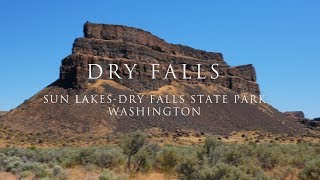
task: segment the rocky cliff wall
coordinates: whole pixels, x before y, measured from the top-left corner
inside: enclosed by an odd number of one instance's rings
[[[127,77],[129,72],[125,69],[120,67],[124,64],[132,65],[137,64],[133,74],[135,79],[115,79],[115,81],[137,92],[155,90],[164,85],[170,84],[173,81],[186,81],[191,84],[195,84],[202,83],[208,85],[218,84],[228,88],[238,93],[248,92],[254,94],[260,94],[259,86],[256,82],[256,75],[254,67],[251,64],[233,67],[226,64],[221,53],[208,52],[181,45],[171,44],[143,30],[124,26],[87,23],[84,26],[84,37],[76,39],[73,45],[72,54],[64,59],[60,71],[60,77],[59,81],[62,86],[76,88],[83,88],[87,87],[88,83],[93,83],[97,80],[88,80],[88,64],[100,64],[104,70],[108,64],[116,64],[120,66],[118,73],[120,76]],[[203,80],[194,78],[189,80],[182,80],[183,72],[181,64],[187,64],[187,76],[197,76],[198,69],[196,64],[201,64],[201,74],[210,77]],[[173,65],[178,79],[162,79],[165,73],[169,64]],[[152,75],[151,64],[160,64],[160,71],[157,79],[151,79]],[[216,63],[219,65],[217,69],[220,76],[216,79],[210,79],[211,71],[211,65]],[[106,73],[101,78],[106,78]]]

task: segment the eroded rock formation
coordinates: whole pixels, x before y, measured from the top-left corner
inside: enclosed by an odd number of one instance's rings
[[[26,133],[36,133],[41,132],[48,135],[55,134],[62,137],[69,133],[96,135],[102,135],[117,132],[126,132],[157,127],[169,131],[175,131],[179,129],[191,129],[197,131],[218,134],[227,134],[235,131],[252,130],[291,134],[301,134],[306,132],[301,124],[286,116],[267,104],[244,104],[236,103],[220,104],[191,103],[187,101],[177,106],[191,107],[195,106],[201,108],[201,116],[196,116],[112,116],[108,113],[107,108],[120,106],[127,108],[134,105],[127,103],[119,104],[115,103],[107,104],[78,104],[73,102],[67,103],[44,103],[42,98],[46,95],[70,95],[70,97],[77,95],[103,94],[124,95],[151,94],[171,94],[178,93],[183,94],[187,97],[193,94],[220,94],[234,96],[242,93],[247,94],[260,94],[259,87],[257,83],[255,70],[252,65],[246,65],[231,67],[223,60],[222,54],[202,51],[181,45],[170,44],[148,32],[139,29],[123,26],[86,23],[84,27],[84,37],[76,39],[73,45],[72,54],[63,59],[58,80],[42,90],[0,119],[0,125]],[[154,63],[165,67],[169,64],[173,64],[178,76],[181,76],[181,64],[188,64],[187,73],[191,75],[197,71],[195,65],[200,63],[203,67],[207,67],[214,63],[218,63],[220,78],[213,80],[209,79],[201,80],[196,79],[186,80],[159,79],[151,80],[150,64]],[[111,63],[121,65],[125,63],[130,64],[139,64],[134,73],[135,78],[131,80],[125,79],[103,80],[104,78],[97,80],[88,80],[88,63],[106,66]],[[175,106],[175,104],[151,104],[146,101],[134,106],[144,106],[156,107]],[[118,73],[123,76],[127,76],[127,72],[122,67]],[[201,73],[210,73],[205,71]]]
[[[64,59],[62,63],[60,75],[60,81],[65,87],[85,88],[90,83],[96,82],[96,80],[88,80],[88,64],[100,64],[104,67],[111,63],[120,65],[125,63],[131,65],[138,64],[133,74],[139,77],[132,80],[124,79],[114,79],[119,83],[136,91],[141,92],[149,90],[155,90],[165,85],[169,84],[174,80],[170,79],[166,80],[162,78],[151,80],[152,72],[150,64],[160,64],[161,69],[159,74],[164,74],[165,68],[170,64],[174,65],[176,75],[182,77],[182,67],[178,64],[188,64],[187,69],[187,74],[191,75],[196,74],[198,70],[196,64],[200,64],[204,67],[208,69],[215,63],[219,64],[218,70],[220,77],[214,80],[209,78],[202,80],[196,79],[179,81],[185,81],[191,84],[203,83],[207,85],[216,84],[226,87],[238,93],[248,92],[254,94],[260,94],[259,88],[256,82],[256,75],[254,67],[251,64],[233,67],[226,64],[221,53],[208,52],[181,45],[170,44],[146,31],[139,29],[123,26],[86,23],[84,26],[84,37],[76,39],[73,45],[72,54]],[[119,68],[119,75],[127,76],[128,72],[123,68]],[[210,73],[208,72],[202,72],[203,74]]]

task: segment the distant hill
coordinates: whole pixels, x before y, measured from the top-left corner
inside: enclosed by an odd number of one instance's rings
[[[0,116],[2,116],[6,114],[7,113],[9,112],[7,111],[0,111]]]

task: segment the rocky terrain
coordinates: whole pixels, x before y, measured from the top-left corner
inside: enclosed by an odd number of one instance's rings
[[[316,118],[312,119],[306,118],[303,111],[287,111],[289,112],[284,112],[284,114],[291,118],[292,118],[298,121],[303,124],[312,129],[319,129],[320,127],[320,118]]]
[[[163,40],[145,31],[139,29],[122,26],[85,23],[84,28],[84,33],[85,37],[76,39],[73,45],[72,54],[64,59],[62,63],[59,82],[65,87],[85,88],[89,82],[88,77],[88,63],[107,64],[112,63],[120,65],[125,63],[129,64],[138,63],[138,69],[134,72],[140,77],[132,80],[125,79],[116,82],[138,92],[155,90],[167,84],[170,84],[172,80],[163,80],[163,78],[155,80],[151,80],[151,66],[147,65],[153,63],[161,64],[161,67],[166,67],[169,63],[177,65],[185,63],[189,65],[187,68],[190,74],[195,73],[196,69],[195,66],[200,63],[204,66],[209,66],[214,63],[218,63],[220,77],[214,81],[207,78],[203,83],[196,79],[187,82],[192,84],[201,83],[208,85],[217,84],[226,87],[238,93],[247,92],[258,94],[260,93],[258,85],[256,82],[256,76],[255,71],[252,65],[247,65],[231,67],[226,64],[223,59],[222,54],[218,53],[207,52],[180,45],[168,44]],[[120,69],[119,74],[127,75],[124,70]],[[181,73],[181,67],[176,71]],[[91,84],[96,81],[90,81]]]
[[[72,54],[63,59],[60,69],[60,78],[13,110],[0,119],[0,124],[5,127],[27,133],[36,133],[57,134],[61,135],[78,133],[94,135],[102,135],[117,132],[130,132],[139,129],[147,129],[156,127],[168,131],[175,131],[179,129],[190,129],[201,132],[220,134],[228,134],[234,131],[251,130],[297,135],[307,133],[307,129],[294,118],[289,117],[267,104],[202,104],[198,103],[192,104],[186,102],[183,106],[201,106],[201,116],[196,116],[140,117],[114,117],[107,113],[107,108],[111,106],[118,106],[119,104],[77,104],[73,102],[62,104],[43,104],[43,96],[47,94],[81,95],[90,94],[122,94],[126,95],[149,94],[182,94],[186,95],[197,94],[226,94],[231,95],[242,94],[249,94],[259,95],[260,91],[257,83],[255,70],[252,65],[246,65],[231,67],[224,61],[222,54],[204,51],[181,45],[171,44],[143,30],[124,26],[87,23],[84,26],[84,37],[76,39],[73,45]],[[214,63],[219,63],[218,69],[220,77],[214,80],[208,78],[204,80],[193,79],[189,80],[157,79],[151,80],[150,63],[157,63],[164,67],[169,64],[174,64],[178,76],[182,77],[182,70],[180,64],[188,64],[187,72],[190,76],[196,73],[196,64],[202,64],[204,67]],[[137,77],[131,80],[125,78],[123,79],[106,80],[104,74],[100,80],[88,80],[88,63],[100,64],[105,68],[109,63],[119,64],[139,64],[133,74]],[[129,73],[119,68],[119,74],[126,77]],[[131,104],[120,104],[125,108]],[[146,101],[141,105],[147,105]],[[157,106],[168,106],[164,104]]]
[[[7,112],[8,111],[0,111],[0,117],[5,115]]]

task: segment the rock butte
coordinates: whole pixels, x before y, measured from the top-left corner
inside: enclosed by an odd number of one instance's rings
[[[213,80],[209,78],[199,82],[207,85],[216,84],[226,87],[238,93],[248,92],[254,94],[260,94],[259,86],[256,82],[256,75],[254,67],[250,64],[241,66],[231,67],[224,62],[222,54],[218,53],[208,52],[181,45],[170,44],[146,31],[126,26],[86,23],[84,26],[84,38],[77,38],[73,45],[72,54],[64,59],[61,66],[59,83],[64,87],[77,88],[85,88],[90,83],[94,83],[97,81],[88,79],[88,64],[98,64],[102,66],[102,69],[108,69],[108,64],[119,64],[117,65],[127,64],[132,66],[137,63],[137,68],[133,75],[140,77],[133,80],[125,79],[115,79],[115,81],[135,91],[140,92],[151,90],[155,90],[165,85],[170,84],[171,79],[163,80],[162,77],[152,80],[152,70],[150,64],[161,64],[162,67],[167,67],[169,63],[177,67],[176,72],[177,76],[182,76],[183,72],[182,67],[178,64],[188,64],[187,69],[187,74],[192,74],[197,73],[197,64],[201,64],[205,67],[211,67],[211,65],[216,63],[220,66],[215,68],[219,71],[219,78]],[[119,75],[124,77],[128,75],[124,68],[119,68]],[[191,84],[197,84],[200,80],[194,79],[187,82]],[[162,69],[158,74],[165,74],[167,69]],[[108,79],[107,75],[104,73],[101,78]],[[206,71],[210,74],[213,73]]]
[[[72,54],[63,59],[60,69],[60,76],[58,80],[42,90],[13,110],[1,117],[0,124],[19,131],[29,133],[43,132],[48,136],[55,134],[62,138],[66,133],[101,135],[117,132],[127,132],[157,127],[166,131],[175,131],[179,129],[185,129],[218,134],[226,134],[235,131],[254,130],[290,134],[305,134],[306,132],[302,125],[281,113],[268,104],[243,104],[239,103],[227,104],[209,104],[199,103],[191,104],[186,101],[182,106],[187,107],[201,107],[201,116],[173,116],[140,117],[112,117],[105,113],[108,108],[120,105],[115,103],[106,105],[102,104],[79,104],[72,102],[68,103],[44,104],[43,99],[44,95],[49,94],[55,95],[57,94],[74,96],[79,93],[81,96],[93,94],[133,95],[144,94],[148,95],[171,94],[183,94],[187,96],[194,94],[227,94],[232,96],[246,94],[260,95],[259,87],[256,81],[256,75],[254,67],[250,64],[241,66],[231,67],[225,62],[221,53],[208,52],[181,45],[171,44],[141,29],[117,25],[85,23],[84,28],[84,37],[77,38],[73,44]],[[171,64],[175,66],[175,72],[180,78],[183,73],[180,64],[189,64],[186,68],[187,74],[197,74],[197,64],[202,64],[204,68],[216,63],[219,64],[216,68],[219,73],[219,78],[215,79],[207,78],[203,80],[193,79],[188,80],[174,79],[152,79],[152,70],[150,64],[160,64],[164,66]],[[132,65],[137,63],[137,67],[133,74],[137,78],[131,79],[118,79],[108,80],[104,75],[99,79],[88,79],[88,64],[100,64],[104,70],[108,64],[117,64],[119,67],[124,64]],[[118,73],[122,76],[127,76],[128,72],[120,68]],[[129,108],[131,103],[122,103],[121,107]],[[165,74],[165,70],[159,68],[159,74]],[[203,69],[203,75],[211,73]],[[140,106],[146,106],[147,102],[143,102]],[[168,105],[158,104],[162,108]]]

